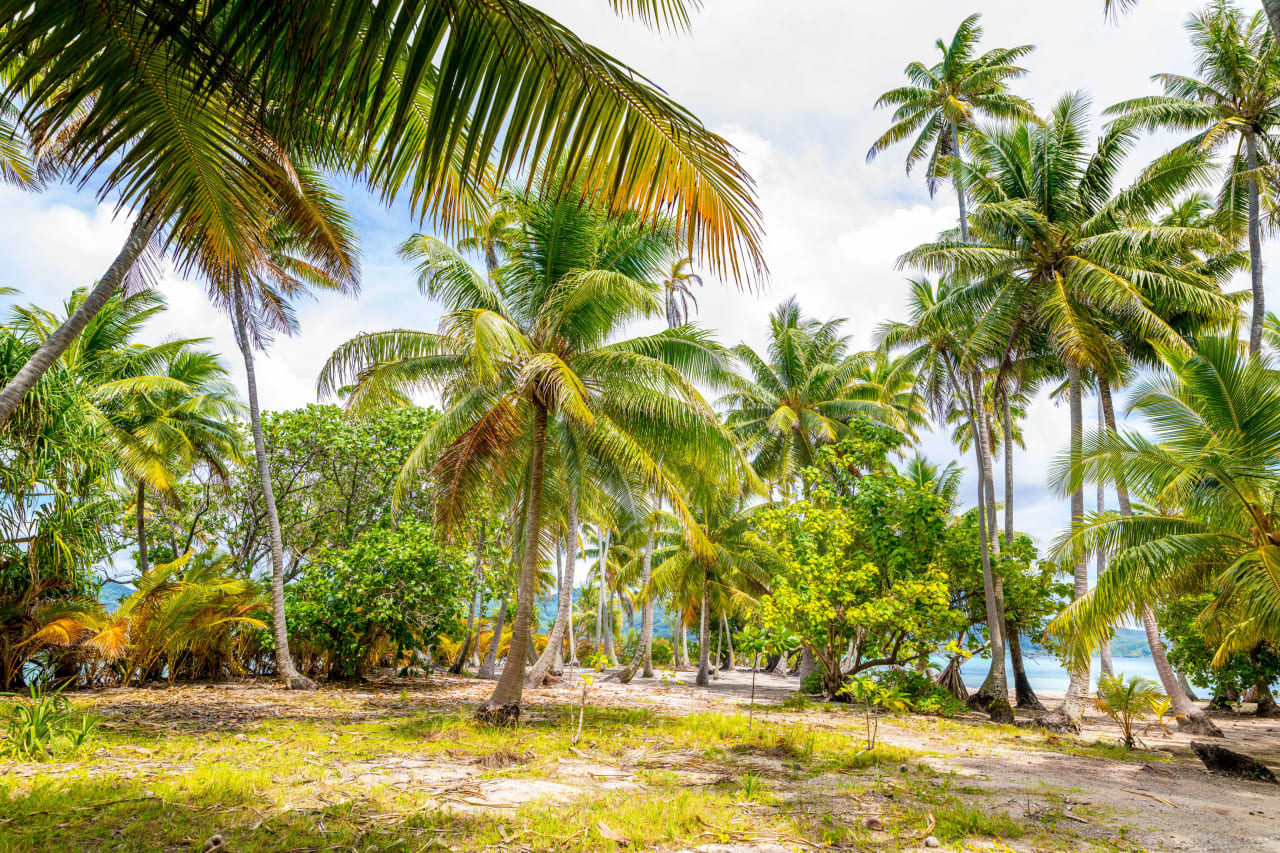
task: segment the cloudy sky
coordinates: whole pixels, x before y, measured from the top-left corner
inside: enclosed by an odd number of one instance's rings
[[[742,294],[730,283],[709,282],[701,299],[702,321],[718,330],[724,342],[761,342],[768,310],[793,293],[811,315],[844,317],[857,347],[866,347],[878,322],[901,316],[905,297],[904,275],[892,263],[901,252],[954,224],[955,200],[944,191],[931,200],[921,180],[903,175],[902,152],[890,151],[868,166],[864,154],[889,117],[871,108],[878,93],[899,84],[907,61],[934,61],[937,37],[949,38],[964,15],[982,11],[988,46],[1037,45],[1017,90],[1045,110],[1065,91],[1087,90],[1098,107],[1154,90],[1151,73],[1190,70],[1191,56],[1181,25],[1198,3],[1187,0],[1148,0],[1118,25],[1104,22],[1101,0],[1086,0],[1068,5],[1009,0],[903,0],[878,4],[848,0],[706,0],[688,35],[658,35],[610,14],[606,0],[537,0],[537,5],[651,79],[734,143],[757,182],[767,230],[766,255],[772,274],[766,293]],[[397,259],[393,247],[420,227],[403,208],[388,210],[353,187],[348,200],[362,232],[364,291],[358,300],[327,296],[301,307],[302,335],[275,344],[259,368],[265,407],[286,409],[313,401],[316,373],[332,347],[359,332],[402,326],[433,329],[438,311],[418,295],[408,266]],[[0,283],[21,289],[23,300],[53,307],[74,287],[91,284],[105,269],[128,231],[126,222],[89,192],[57,187],[37,196],[4,187],[0,192]],[[1018,526],[1047,543],[1066,520],[1066,501],[1046,490],[1046,465],[1066,441],[1066,410],[1040,398],[1031,408],[1028,449],[1017,457]],[[163,285],[172,310],[150,335],[210,336],[230,360],[236,353],[227,322],[207,306],[199,286],[170,277]],[[926,438],[927,453],[939,461],[957,456],[943,437]],[[1152,140],[1134,155],[1134,169],[1161,150],[1168,140]]]

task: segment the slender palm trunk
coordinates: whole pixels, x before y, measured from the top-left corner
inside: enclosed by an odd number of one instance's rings
[[[709,575],[704,571],[700,609],[699,642],[699,666],[695,680],[695,685],[704,687],[709,685],[709,659],[710,655],[709,630],[709,607],[708,603],[709,589]]]
[[[597,656],[603,654],[604,644],[604,628],[606,593],[606,574],[607,556],[609,545],[609,531],[602,529],[599,541],[598,590],[596,610],[595,643],[595,652]]]
[[[475,625],[482,605],[484,574],[483,553],[485,537],[483,525],[476,541],[475,556],[475,563],[473,575],[473,592],[466,633],[463,645],[449,670],[451,674],[460,674],[470,654],[475,634]]]
[[[1114,668],[1111,653],[1111,643],[1109,638],[1099,649],[1101,674],[1110,677],[1114,677]],[[1106,503],[1105,484],[1100,477],[1097,484],[1097,495],[1096,510],[1099,515],[1106,511]],[[1106,570],[1107,559],[1105,550],[1100,548],[1096,556],[1096,577],[1100,578]],[[1102,429],[1105,422],[1101,393],[1099,393],[1098,402],[1098,429]]]
[[[518,583],[516,615],[513,624],[512,639],[505,666],[492,694],[476,713],[483,719],[493,719],[498,722],[506,722],[517,715],[524,682],[526,655],[531,641],[530,629],[537,582],[537,571],[541,534],[548,414],[547,406],[534,400],[533,429],[521,573]],[[500,710],[501,714],[495,717],[493,713]]]
[[[611,668],[617,667],[618,663],[614,646],[613,617],[615,612],[614,603],[614,591],[611,584],[608,584],[604,625],[604,649],[608,664]]]
[[[558,677],[562,675],[565,667],[564,642],[563,636],[560,642],[554,645],[554,656],[549,671],[553,675]],[[564,582],[564,565],[563,552],[559,538],[556,542],[556,571],[557,593],[557,606],[559,606],[560,598],[560,590]],[[566,628],[569,613],[566,611]],[[570,584],[570,602],[571,600],[571,582]]]
[[[1169,662],[1153,609],[1148,605],[1143,607],[1141,618],[1153,661],[1163,688],[1171,703],[1171,711],[1176,717],[1179,729],[1192,733],[1216,737],[1225,736],[1204,711],[1195,704]],[[1100,394],[1107,431],[1114,433],[1117,429],[1109,383],[1104,379],[1100,384]],[[1124,517],[1132,516],[1132,511],[1126,483],[1120,480],[1115,485],[1119,510]]]
[[[1034,691],[1027,676],[1021,648],[1018,626],[1010,620],[1006,610],[1006,639],[1009,649],[1014,681],[1016,707],[1031,710],[1045,710],[1043,705]],[[1004,511],[1005,545],[1007,550],[1015,539],[1014,520],[1013,458],[1014,454],[1013,429],[1010,400],[1007,393],[1003,395],[1002,412],[1005,454],[1004,459],[1004,490],[1005,506]]]
[[[1083,718],[1084,707],[1090,688],[1090,678],[1089,665],[1087,661],[1082,665],[1071,670],[1068,688],[1061,710],[1067,724],[1077,731]],[[1082,454],[1082,396],[1080,368],[1072,360],[1068,360],[1067,365],[1069,384],[1070,433],[1070,459],[1073,466],[1078,465]],[[1084,505],[1084,490],[1082,484],[1072,492],[1070,508],[1070,525],[1073,536],[1078,534],[1083,523]],[[1088,592],[1088,571],[1087,560],[1077,556],[1074,567],[1073,600],[1077,600]]]
[[[680,649],[681,665],[687,668],[690,664],[690,657],[688,647],[688,629],[684,622],[684,618],[682,615],[679,620],[680,638]]]
[[[146,532],[145,515],[146,489],[145,484],[140,480],[137,486],[136,503],[136,523],[138,542],[138,567],[141,574],[146,574],[149,570],[149,565]],[[172,558],[176,560],[179,555],[175,553]]]
[[[722,614],[722,622],[728,655],[727,660],[726,671],[736,671],[736,659],[729,622],[728,623],[727,614]]]
[[[1265,296],[1263,280],[1263,271],[1259,180],[1256,173],[1258,167],[1257,140],[1254,131],[1246,131],[1245,136],[1248,168],[1251,172],[1248,187],[1248,235],[1253,303],[1249,337],[1250,354],[1256,355],[1260,352],[1262,332],[1265,315]]]
[[[967,209],[965,193],[958,180],[953,176],[953,185],[956,192],[958,203],[961,241],[965,243],[969,242],[969,229],[967,219]],[[960,158],[959,132],[957,122],[951,122],[950,126],[954,156]]]
[[[509,603],[509,594],[504,592],[500,601],[499,609],[494,624],[490,644],[478,672],[478,677],[484,679],[490,679],[494,678],[498,651],[501,639],[505,626]]]
[[[158,218],[144,212],[136,220],[125,243],[102,277],[90,291],[85,300],[39,347],[0,392],[0,428],[5,424],[37,381],[46,373],[87,325],[102,309],[121,285],[127,275],[148,245],[159,223]]]
[[[536,686],[540,684],[551,669],[558,653],[562,655],[565,629],[568,625],[572,599],[572,591],[576,560],[575,549],[570,547],[566,566],[557,589],[557,611],[555,620],[549,635],[548,643],[538,659],[526,676],[526,686]],[[571,531],[577,528],[578,504],[576,491],[571,491],[567,508],[567,524]]]
[[[572,667],[579,665],[576,642],[576,634],[573,619],[572,596],[572,578],[574,571],[570,570],[570,605],[567,617],[566,628],[568,636],[569,658],[568,665]],[[566,538],[566,547],[570,554],[570,566],[576,566],[576,557],[578,537],[576,529],[569,529]]]
[[[1268,19],[1273,37],[1280,42],[1280,0],[1262,0],[1262,5]]]
[[[995,513],[994,506],[988,508],[986,499],[987,475],[990,470],[986,457],[987,445],[985,428],[978,409],[981,404],[981,390],[980,379],[975,372],[967,393],[952,374],[952,379],[955,390],[966,410],[974,440],[973,444],[976,457],[978,524],[988,631],[991,643],[991,663],[988,674],[981,688],[970,700],[974,707],[984,708],[994,721],[1009,722],[1013,721],[1013,713],[1008,701],[1007,677],[1005,667],[1004,621],[1001,597],[997,588],[989,536],[988,513]]]
[[[289,689],[301,690],[314,689],[315,684],[296,670],[289,651],[284,596],[284,575],[282,538],[265,446],[259,405],[252,343],[248,335],[247,319],[242,293],[237,289],[232,298],[235,317],[235,335],[245,363],[247,393],[252,434],[260,488],[263,496],[264,510],[268,523],[272,572],[272,611],[277,675]]]
[[[642,560],[642,575],[641,588],[647,596],[642,605],[642,624],[639,644],[632,660],[619,675],[619,680],[623,683],[628,683],[643,665],[645,678],[652,678],[651,651],[652,629],[652,599],[649,593],[648,586],[651,578],[652,558],[656,537],[656,521],[650,523],[645,549]]]

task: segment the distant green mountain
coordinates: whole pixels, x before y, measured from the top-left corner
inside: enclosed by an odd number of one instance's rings
[[[114,611],[122,599],[126,597],[134,591],[131,587],[112,582],[107,582],[103,584],[99,594],[99,602],[109,611]]]

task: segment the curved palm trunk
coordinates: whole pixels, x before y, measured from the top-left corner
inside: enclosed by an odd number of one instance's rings
[[[566,564],[557,593],[557,611],[555,620],[549,635],[547,646],[526,676],[525,682],[528,687],[538,686],[550,671],[558,653],[562,655],[565,631],[569,622],[569,618],[576,561],[575,547],[569,547]],[[567,512],[567,522],[569,531],[577,530],[578,504],[576,492],[572,492],[569,497]]]
[[[300,690],[314,689],[316,684],[296,670],[289,651],[284,596],[284,574],[282,538],[263,435],[252,344],[248,336],[245,312],[241,293],[233,294],[236,339],[245,363],[247,396],[258,476],[268,523],[272,569],[272,611],[277,675],[289,689]]]
[[[953,185],[956,192],[958,203],[961,241],[965,243],[969,242],[969,231],[967,219],[967,208],[964,190],[953,176]],[[953,121],[950,126],[954,156],[958,158],[960,154],[958,124]]]
[[[1280,0],[1263,0],[1262,5],[1268,19],[1271,31],[1275,40],[1280,41]]]
[[[709,575],[704,571],[701,603],[700,609],[699,644],[699,666],[695,680],[695,685],[704,687],[709,685],[709,660],[710,654],[709,631],[709,609],[708,605],[709,587]]]
[[[470,654],[475,634],[475,624],[482,606],[484,573],[483,557],[484,539],[484,531],[482,526],[476,545],[475,556],[475,564],[473,576],[473,594],[463,646],[449,670],[450,674],[460,674]]]
[[[1201,708],[1195,704],[1169,662],[1154,612],[1150,606],[1144,606],[1141,618],[1153,661],[1164,691],[1171,703],[1171,711],[1175,715],[1179,729],[1196,734],[1215,737],[1224,737],[1223,733]],[[1106,429],[1114,434],[1117,430],[1109,382],[1104,380],[1100,384],[1100,395]],[[1126,517],[1133,515],[1126,484],[1122,481],[1115,484],[1118,505],[1122,515]]]
[[[492,694],[477,710],[477,719],[498,723],[513,722],[518,716],[524,681],[526,654],[531,641],[530,632],[533,604],[536,596],[537,566],[542,525],[542,513],[548,415],[546,405],[534,401],[533,428],[522,566],[518,583],[517,604],[510,647],[502,674]]]
[[[997,588],[989,536],[988,513],[994,513],[996,508],[987,506],[987,475],[990,470],[987,460],[987,434],[978,409],[981,404],[979,378],[974,374],[968,394],[952,375],[956,392],[965,407],[974,439],[973,445],[976,457],[979,542],[983,571],[984,595],[989,636],[991,641],[991,663],[988,674],[980,690],[970,698],[971,705],[987,711],[993,721],[1010,722],[1015,718],[1009,704],[1005,661],[1004,624],[1002,596]]]
[[[1061,709],[1061,713],[1069,727],[1078,730],[1083,718],[1084,708],[1090,686],[1089,663],[1071,670],[1068,688]],[[1070,427],[1070,459],[1073,466],[1078,465],[1082,455],[1082,398],[1080,368],[1073,362],[1068,360]],[[1082,483],[1071,495],[1070,524],[1073,535],[1077,535],[1083,523],[1084,505],[1084,491]],[[1073,600],[1079,600],[1088,590],[1088,573],[1087,560],[1077,556],[1074,567]]]
[[[1265,315],[1265,295],[1263,281],[1263,272],[1259,181],[1256,172],[1258,167],[1257,140],[1254,132],[1245,132],[1245,138],[1248,168],[1251,172],[1248,187],[1248,237],[1251,272],[1252,306],[1249,339],[1250,354],[1256,355],[1260,352],[1262,332]]]
[[[137,488],[136,503],[136,525],[138,541],[138,566],[141,574],[146,574],[149,570],[149,564],[145,525],[145,514],[146,488],[143,482],[139,481]],[[176,560],[179,555],[175,553],[172,557]]]
[[[651,654],[652,624],[652,599],[650,598],[644,602],[642,612],[642,625],[640,639],[636,652],[631,661],[618,676],[621,683],[629,683],[643,664],[645,678],[652,678]],[[651,578],[652,558],[656,536],[656,523],[650,523],[645,550],[642,560],[642,584],[641,589],[646,591]]]
[[[607,595],[603,629],[604,633],[604,650],[609,668],[618,667],[618,662],[614,645],[613,617],[615,613],[614,602],[614,591],[611,584],[607,584]]]
[[[723,669],[726,671],[736,671],[736,660],[729,623],[727,618],[727,614],[722,614],[721,618],[724,637],[727,650],[727,662]]]
[[[1045,709],[1032,687],[1026,672],[1020,642],[1020,635],[1016,624],[1012,624],[1006,611],[1006,636],[1014,678],[1015,704],[1018,708],[1041,711]],[[1005,545],[1007,549],[1015,539],[1014,520],[1013,457],[1014,453],[1013,426],[1009,397],[1006,393],[1003,397],[1002,414],[1005,452],[1004,461],[1004,488],[1005,506],[1004,511]]]
[[[478,677],[485,679],[494,679],[499,644],[504,629],[509,603],[509,595],[505,591],[500,601],[499,610],[495,620],[491,641],[478,672]]]
[[[0,392],[0,426],[4,425],[16,410],[26,395],[112,297],[149,243],[159,223],[158,219],[149,214],[142,214],[135,222],[125,243],[102,277],[88,294],[85,300],[39,347]]]

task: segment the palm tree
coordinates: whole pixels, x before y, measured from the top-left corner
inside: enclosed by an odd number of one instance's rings
[[[1273,38],[1280,43],[1280,0],[1262,0],[1261,4],[1268,21],[1270,30]],[[1104,0],[1104,8],[1108,16],[1120,14],[1137,4],[1138,0]]]
[[[146,500],[148,487],[170,497],[180,475],[203,462],[215,476],[225,477],[228,472],[227,462],[240,460],[241,438],[232,421],[242,411],[233,386],[227,379],[227,370],[216,355],[185,347],[169,356],[156,377],[132,377],[98,388],[99,407],[108,426],[107,436],[121,462],[120,470],[135,481],[135,508],[138,543],[138,568],[144,575],[149,569],[146,529]]]
[[[689,323],[690,313],[689,307],[691,302],[695,311],[699,307],[692,288],[703,286],[702,277],[693,272],[693,260],[689,256],[678,260],[673,264],[669,272],[664,276],[663,283],[665,295],[666,317],[669,328],[675,328]]]
[[[972,163],[961,166],[959,175],[978,203],[973,213],[974,241],[967,242],[946,238],[905,253],[900,262],[964,277],[974,282],[955,297],[984,307],[968,346],[980,352],[999,354],[996,394],[1001,394],[1008,365],[1031,333],[1047,335],[1047,348],[1062,362],[1067,377],[1072,445],[1078,446],[1082,425],[1082,378],[1085,371],[1115,376],[1125,355],[1114,333],[1120,328],[1135,337],[1184,347],[1181,336],[1151,307],[1155,302],[1181,300],[1207,310],[1234,311],[1202,271],[1181,261],[1195,249],[1214,251],[1223,248],[1223,239],[1211,229],[1143,224],[1191,183],[1203,179],[1211,166],[1200,152],[1184,149],[1169,153],[1143,172],[1131,186],[1117,191],[1113,180],[1134,137],[1133,127],[1113,124],[1090,151],[1085,124],[1089,101],[1079,94],[1063,96],[1045,124],[1025,123],[987,130],[971,138]],[[1078,726],[1088,688],[1087,671],[1075,672],[1064,707],[1067,725]],[[1084,503],[1082,486],[1071,495],[1072,528],[1080,526]],[[1075,565],[1076,597],[1088,589],[1087,565]]]
[[[854,399],[849,387],[860,368],[860,362],[849,357],[849,338],[841,334],[844,319],[821,322],[805,317],[793,296],[771,313],[769,345],[763,356],[744,343],[732,348],[741,372],[728,378],[729,390],[716,404],[727,412],[726,423],[739,436],[759,476],[789,492],[799,480],[801,470],[815,463],[819,446],[837,441],[848,432],[847,422],[856,415],[876,409],[876,404]]]
[[[631,320],[661,315],[661,288],[648,278],[671,250],[670,232],[652,227],[633,214],[611,216],[576,200],[559,201],[538,192],[518,198],[521,233],[492,283],[443,242],[422,238],[438,259],[431,274],[419,282],[423,291],[446,305],[439,333],[402,330],[361,335],[337,349],[318,380],[321,393],[331,393],[355,380],[349,407],[421,386],[436,386],[444,392],[447,408],[408,458],[398,484],[398,495],[422,474],[429,474],[435,488],[437,521],[447,527],[454,525],[477,490],[498,491],[523,509],[524,530],[512,648],[498,685],[477,714],[500,721],[519,711],[539,554],[544,540],[548,444],[554,422],[563,419],[582,443],[585,453],[663,495],[682,518],[690,515],[676,485],[656,462],[655,451],[665,441],[691,441],[709,456],[732,456],[734,451],[712,410],[689,380],[718,372],[722,359],[705,334],[689,327],[617,341],[618,332]]]
[[[892,126],[873,145],[867,155],[868,163],[886,148],[914,136],[907,158],[907,173],[927,157],[926,180],[931,196],[941,180],[951,175],[951,161],[962,156],[962,138],[978,116],[1006,120],[1035,118],[1031,103],[1010,93],[1006,83],[1027,73],[1015,63],[1035,49],[1030,44],[1006,49],[994,49],[975,57],[983,32],[978,13],[961,22],[949,45],[939,38],[937,45],[943,58],[931,68],[920,62],[910,63],[905,70],[910,85],[884,92],[876,102],[876,108],[895,106]],[[958,200],[961,240],[968,241],[968,222],[965,193],[960,183],[953,181]]]
[[[465,0],[449,8],[404,0],[377,6],[292,0],[267,5],[239,0],[212,6],[153,0],[107,0],[93,5],[9,6],[0,11],[0,67],[6,70],[7,91],[25,93],[19,118],[36,126],[35,145],[57,138],[71,174],[138,212],[129,238],[84,305],[0,392],[0,426],[11,416],[19,401],[115,290],[156,235],[167,232],[186,265],[201,254],[241,268],[254,266],[289,175],[279,160],[317,158],[365,175],[389,200],[406,187],[414,209],[449,227],[466,217],[472,192],[537,160],[549,174],[617,208],[634,207],[647,219],[674,208],[690,245],[698,245],[714,268],[742,281],[764,276],[760,222],[751,182],[730,144],[640,76],[526,3]],[[639,0],[613,6],[649,25],[680,28],[688,24],[689,0]]]
[[[1280,123],[1280,44],[1268,30],[1261,14],[1247,16],[1229,0],[1214,0],[1208,8],[1191,16],[1186,26],[1196,51],[1196,77],[1165,73],[1152,78],[1164,85],[1165,95],[1139,98],[1118,104],[1106,111],[1122,121],[1153,130],[1162,128],[1194,132],[1184,147],[1208,153],[1232,144],[1225,182],[1218,197],[1217,222],[1224,232],[1235,235],[1247,230],[1253,302],[1249,339],[1251,352],[1259,352],[1266,307],[1263,281],[1261,193],[1271,193],[1273,181],[1264,179],[1280,161],[1280,151],[1272,132]]]
[[[927,404],[915,387],[914,377],[908,371],[900,370],[889,355],[881,350],[873,350],[852,356],[858,367],[850,381],[847,395],[851,400],[873,404],[861,413],[870,420],[896,429],[913,441],[918,441],[917,428],[927,426]]]
[[[1102,549],[1111,557],[1094,590],[1069,607],[1050,627],[1078,655],[1096,647],[1125,614],[1143,616],[1161,598],[1207,581],[1218,595],[1201,617],[1201,627],[1220,626],[1219,660],[1275,637],[1280,629],[1280,602],[1274,579],[1280,535],[1272,530],[1272,509],[1280,480],[1280,383],[1269,355],[1245,356],[1233,337],[1204,337],[1190,354],[1167,349],[1160,353],[1168,371],[1137,384],[1131,408],[1145,417],[1156,438],[1117,432],[1111,425],[1090,437],[1080,459],[1065,459],[1056,467],[1055,480],[1071,486],[1086,479],[1102,480],[1145,497],[1148,505],[1094,517],[1055,543],[1055,555],[1075,557]],[[1195,720],[1204,716],[1181,692],[1169,693],[1176,712]],[[1163,684],[1177,681],[1163,654],[1154,657]]]
[[[257,473],[269,533],[272,577],[272,613],[277,675],[289,689],[313,689],[314,683],[296,670],[289,652],[284,594],[284,547],[262,426],[254,353],[256,349],[265,349],[274,333],[292,334],[298,329],[290,302],[313,287],[350,293],[359,289],[358,250],[350,222],[337,197],[313,171],[300,165],[295,168],[295,189],[298,202],[306,207],[305,220],[315,228],[301,229],[296,217],[280,216],[274,219],[259,250],[263,260],[259,265],[244,268],[229,266],[210,278],[207,289],[211,300],[230,315],[236,341],[244,362],[250,423]]]
[[[984,600],[991,647],[991,665],[981,690],[970,699],[975,706],[985,708],[994,721],[1011,722],[1014,714],[1008,703],[1005,664],[1005,622],[1002,586],[993,565],[992,552],[998,542],[991,532],[995,511],[994,500],[988,500],[988,486],[991,475],[989,437],[985,422],[983,353],[967,345],[977,324],[964,305],[953,298],[957,286],[946,278],[935,286],[925,279],[911,281],[907,322],[885,323],[876,332],[877,345],[887,351],[905,350],[894,366],[897,375],[914,377],[919,394],[932,406],[937,421],[945,423],[950,412],[957,407],[968,424],[976,458],[979,547],[983,578]]]

